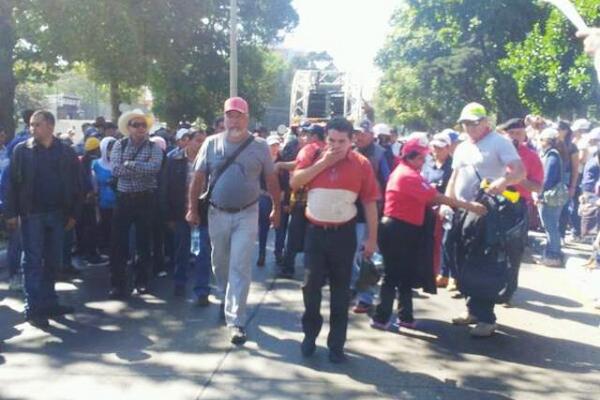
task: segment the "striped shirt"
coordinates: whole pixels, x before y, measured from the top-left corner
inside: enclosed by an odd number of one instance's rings
[[[163,151],[157,146],[146,139],[141,145],[141,150],[134,146],[130,139],[127,139],[127,143],[126,148],[122,149],[124,140],[117,141],[114,146],[111,155],[111,162],[113,170],[113,176],[118,178],[117,192],[125,193],[135,193],[155,190],[158,186],[157,177],[161,167],[163,158]]]

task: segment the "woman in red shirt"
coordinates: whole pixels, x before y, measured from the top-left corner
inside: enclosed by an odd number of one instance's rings
[[[379,226],[379,247],[384,259],[385,273],[380,293],[380,302],[371,321],[371,327],[378,329],[389,329],[394,299],[398,290],[399,309],[398,326],[415,329],[416,325],[413,315],[412,298],[412,290],[417,284],[417,275],[420,268],[417,251],[423,244],[425,212],[427,207],[436,204],[444,204],[454,208],[463,208],[481,215],[485,214],[487,210],[484,205],[474,202],[466,202],[450,198],[441,194],[420,175],[428,150],[428,146],[419,139],[411,139],[403,146],[400,163],[392,173],[387,184],[385,195],[384,215]]]

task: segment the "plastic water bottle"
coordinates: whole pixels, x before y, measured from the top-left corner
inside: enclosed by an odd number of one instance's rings
[[[199,241],[200,241],[199,236],[199,231],[197,227],[192,228],[191,239],[191,253],[197,256],[198,255],[200,250],[200,246]]]
[[[442,227],[444,230],[449,231],[452,227],[453,219],[454,215],[454,211],[452,208],[448,207],[442,207],[441,212],[443,220]]]

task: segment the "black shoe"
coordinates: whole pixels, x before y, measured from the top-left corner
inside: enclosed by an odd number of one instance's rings
[[[26,316],[26,321],[31,325],[39,329],[45,329],[49,327],[49,323],[48,319],[44,316],[37,314],[32,315]]]
[[[301,352],[304,357],[309,357],[313,355],[315,353],[316,349],[316,345],[314,340],[309,338],[305,337],[302,342],[301,345]]]
[[[109,292],[108,296],[110,299],[121,300],[127,299],[130,295],[130,293],[124,289],[118,288],[112,288]]]
[[[281,267],[282,265],[283,267],[285,259],[282,253],[275,253],[275,257],[276,265]]]
[[[230,327],[231,331],[231,343],[235,345],[242,345],[246,342],[247,338],[246,332],[244,328],[245,327],[236,326]]]
[[[259,254],[259,256],[257,262],[257,266],[262,267],[264,266],[266,261],[266,257],[265,254]]]
[[[338,364],[343,363],[347,361],[347,358],[343,351],[344,350],[339,350],[333,351],[335,350],[330,350],[329,353],[329,360],[331,363]]]
[[[175,284],[174,289],[174,297],[180,298],[185,296],[185,285],[177,284]]]
[[[148,293],[149,291],[147,285],[143,283],[139,283],[135,285],[136,293],[139,295],[143,295]]]
[[[104,259],[100,256],[96,254],[89,256],[85,258],[85,262],[86,261],[88,266],[92,267],[103,266],[107,264],[108,263],[108,259]]]
[[[210,303],[208,295],[199,295],[201,296],[197,296],[195,302],[196,306],[202,307],[206,307],[210,305]]]
[[[80,271],[71,265],[67,266],[65,266],[57,273],[56,278],[57,281],[67,282],[79,276],[81,273]]]
[[[293,279],[294,277],[295,272],[294,271],[286,270],[280,270],[277,276],[278,278],[287,279]]]
[[[44,310],[46,315],[49,317],[58,317],[67,314],[71,314],[75,312],[75,311],[74,307],[65,305],[57,304],[55,305],[50,307]]]

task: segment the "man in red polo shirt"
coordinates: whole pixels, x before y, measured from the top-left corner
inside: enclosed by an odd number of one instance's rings
[[[355,232],[356,200],[360,199],[364,207],[368,233],[366,241],[362,244],[365,257],[370,257],[375,249],[377,241],[377,212],[376,201],[379,197],[379,190],[371,164],[367,158],[352,150],[353,125],[344,118],[333,118],[326,126],[327,137],[326,144],[316,143],[305,146],[297,157],[297,167],[289,183],[293,190],[304,187],[308,190],[306,216],[309,221],[305,242],[305,267],[306,273],[303,288],[305,312],[302,318],[303,331],[305,335],[301,348],[303,356],[311,356],[316,350],[315,341],[320,331],[323,321],[320,311],[321,299],[321,289],[328,277],[331,292],[330,311],[330,330],[328,338],[329,358],[332,363],[345,362],[344,347],[346,339],[351,273],[354,254],[357,245]]]
[[[527,136],[525,123],[523,119],[519,118],[513,118],[498,127],[512,142],[516,148],[525,169],[526,176],[524,180],[514,186],[522,198],[527,209],[525,216],[537,214],[537,208],[534,204],[532,196],[532,192],[541,193],[544,174],[542,162],[537,152],[527,145]],[[521,261],[527,241],[527,230],[529,223],[524,224],[523,238],[522,242],[523,246],[512,253],[512,262],[511,275],[507,290],[507,300],[505,306],[511,307],[511,299],[518,286],[518,277]]]

